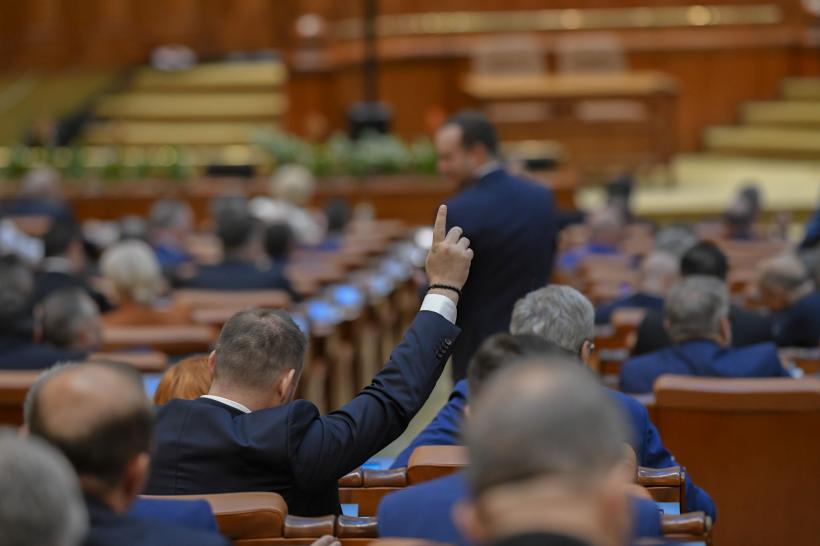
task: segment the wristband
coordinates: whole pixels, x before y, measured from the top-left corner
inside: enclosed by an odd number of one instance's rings
[[[449,290],[457,293],[460,299],[462,295],[461,290],[453,286],[441,284],[433,284],[428,286],[428,291],[432,289]]]

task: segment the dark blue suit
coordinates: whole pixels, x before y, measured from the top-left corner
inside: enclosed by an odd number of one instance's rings
[[[171,500],[138,498],[132,505],[128,512],[129,516],[154,522],[163,522],[203,531],[218,533],[218,529],[214,515],[209,503],[204,500]]]
[[[378,509],[378,525],[380,537],[409,538],[422,539],[463,546],[468,546],[472,544],[469,540],[462,536],[453,522],[452,509],[460,501],[469,497],[466,477],[461,473],[455,473],[444,477],[419,484],[385,496],[380,503]],[[633,499],[633,537],[661,537],[660,511],[654,502],[644,499]]]
[[[820,343],[820,292],[815,291],[796,302],[792,305],[774,315],[774,330],[776,343],[782,347],[801,347],[816,348]]]
[[[322,417],[312,403],[302,400],[248,414],[210,399],[174,400],[158,410],[155,436],[156,448],[146,494],[166,495],[256,491],[272,491],[283,495],[291,514],[307,516],[339,513],[338,479],[360,465],[399,436],[428,398],[442,371],[459,329],[437,313],[421,310],[384,368],[353,400],[338,410]]]
[[[817,209],[807,223],[803,240],[800,245],[800,249],[808,249],[813,248],[820,243],[820,209]]]
[[[664,299],[658,296],[639,292],[619,298],[606,305],[600,307],[596,310],[595,321],[596,325],[602,325],[610,323],[612,315],[617,310],[623,308],[638,308],[658,310],[662,310],[664,306]]]
[[[753,377],[789,377],[788,373],[781,364],[775,344],[763,343],[740,348],[724,348],[710,340],[695,340],[673,346],[645,355],[633,358],[623,364],[620,374],[620,386],[622,391],[633,393],[645,393],[652,392],[655,380],[662,375],[667,374],[734,378]]]
[[[129,514],[125,515],[116,513],[106,506],[89,497],[85,497],[90,519],[90,529],[83,546],[229,546],[230,542],[217,533],[194,530],[187,526],[169,524],[163,521],[152,521],[135,517]]]
[[[542,186],[510,175],[499,169],[489,173],[448,201],[448,228],[459,225],[470,240],[474,255],[469,276],[458,309],[458,324],[464,331],[453,353],[453,376],[456,381],[465,377],[469,359],[481,343],[492,334],[507,331],[514,303],[532,290],[545,286],[550,278],[557,230],[557,217],[551,191]]]
[[[637,400],[620,392],[608,389],[607,391],[624,411],[632,428],[633,434],[631,445],[634,449],[639,466],[654,468],[666,468],[679,465],[672,454],[664,447],[658,431],[649,418],[646,408]],[[448,402],[439,412],[433,420],[394,461],[393,468],[406,466],[410,455],[416,447],[424,445],[457,445],[461,444],[460,433],[460,426],[468,396],[467,380],[461,380],[455,387]],[[707,493],[693,483],[687,472],[686,477],[686,504],[684,511],[689,512],[701,510],[708,514],[714,519],[716,515],[715,505]]]
[[[70,361],[84,361],[88,353],[61,349],[45,344],[39,344],[21,338],[7,337],[0,337],[0,370],[34,370],[48,368],[59,362]]]
[[[181,287],[197,289],[230,290],[283,289],[294,295],[293,290],[282,269],[277,266],[261,269],[253,264],[236,260],[227,260],[217,265],[201,266],[197,269],[197,273],[191,278],[178,280]]]

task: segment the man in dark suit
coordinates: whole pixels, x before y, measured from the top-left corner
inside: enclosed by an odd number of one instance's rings
[[[30,303],[33,287],[33,277],[30,271],[16,258],[10,256],[0,257],[0,369],[41,369],[49,367],[59,361],[85,358],[86,350],[54,346],[47,343],[35,343],[33,315]],[[95,305],[92,312],[97,313]]]
[[[460,192],[448,201],[449,224],[462,227],[466,236],[474,241],[475,259],[459,305],[459,325],[464,331],[453,353],[453,377],[456,382],[465,376],[469,359],[484,339],[495,333],[506,330],[514,302],[526,293],[547,283],[551,272],[557,227],[555,207],[551,191],[542,186],[508,174],[503,168],[498,155],[498,142],[494,127],[481,113],[468,111],[457,114],[446,121],[437,133],[435,141],[438,157],[438,171],[449,181],[459,188]]]
[[[399,491],[385,497],[378,507],[379,525],[379,536],[424,539],[451,544],[470,544],[457,529],[452,517],[453,507],[469,498],[465,474],[460,472]],[[566,357],[566,352],[541,337],[530,335],[513,335],[501,333],[489,337],[474,355],[468,370],[470,390],[478,396],[485,383],[499,370],[525,357]],[[661,535],[659,509],[650,499],[632,498],[633,516],[632,537],[657,537]],[[457,439],[454,433],[449,444],[455,444]]]
[[[623,364],[620,374],[621,391],[633,393],[646,393],[652,391],[655,380],[661,375],[668,374],[721,377],[789,377],[788,373],[781,364],[776,347],[773,343],[763,343],[740,348],[731,348],[731,330],[728,317],[729,307],[729,294],[725,283],[713,277],[703,276],[691,276],[686,278],[673,289],[667,299],[665,309],[666,325],[673,342],[673,346],[645,355],[632,358]]]
[[[216,216],[217,226],[217,234],[222,244],[224,257],[220,264],[198,267],[193,276],[186,278],[180,277],[178,284],[187,288],[227,290],[282,289],[294,294],[289,281],[285,276],[283,270],[279,265],[268,263],[264,251],[262,235],[262,224],[247,211],[243,204],[237,204],[218,211]]]
[[[733,347],[743,347],[773,340],[772,323],[768,318],[730,303],[729,318],[731,329],[731,343]],[[702,275],[712,276],[725,282],[728,274],[728,262],[724,253],[711,241],[701,241],[686,252],[681,258],[680,269],[681,276]],[[636,342],[632,351],[632,356],[637,356],[653,352],[669,346],[673,344],[664,325],[663,308],[649,310],[637,330]]]
[[[533,292],[518,302],[514,308],[510,331],[517,335],[536,335],[555,348],[565,352],[565,356],[587,363],[591,355],[591,340],[595,334],[593,304],[571,286],[552,285]],[[632,434],[630,445],[635,452],[638,465],[651,468],[666,468],[680,464],[664,446],[658,430],[652,422],[644,405],[634,398],[607,388],[607,393],[613,398],[629,418]],[[456,386],[448,402],[431,422],[396,459],[394,467],[405,466],[414,448],[423,445],[457,445],[461,443],[461,425],[467,403],[468,385],[466,380],[462,380]],[[688,472],[685,477],[687,494],[685,507],[686,512],[703,511],[715,519],[716,511],[714,503],[708,494],[693,482]],[[470,369],[488,374],[494,370],[493,362],[504,362],[496,358],[471,363]]]
[[[174,400],[159,409],[156,438],[156,452],[147,489],[149,494],[179,494],[248,491],[272,491],[282,494],[292,514],[308,516],[339,513],[338,479],[367,460],[401,434],[428,397],[440,375],[460,329],[454,325],[459,292],[466,280],[473,253],[458,226],[445,233],[447,210],[441,206],[434,229],[434,241],[427,260],[427,275],[432,285],[421,310],[382,371],[351,402],[323,417],[311,402],[292,399],[303,364],[306,339],[287,314],[279,311],[248,311],[237,314],[225,323],[210,361],[215,376],[209,394],[193,401]]]
[[[65,455],[79,476],[90,518],[90,530],[84,544],[88,546],[133,546],[149,544],[159,546],[226,546],[230,543],[216,533],[199,531],[187,527],[134,517],[128,510],[144,485],[150,461],[151,437],[154,417],[152,406],[145,396],[139,373],[129,367],[95,363],[67,365],[53,369],[32,387],[26,405],[27,425],[30,433],[46,440]]]
[[[797,347],[816,348],[820,343],[820,295],[804,263],[794,254],[784,254],[766,261],[762,264],[759,280],[759,288],[762,301],[774,314],[773,318],[776,343],[782,347]]]
[[[630,523],[630,504],[623,492],[624,484],[632,479],[628,466],[623,464],[623,445],[628,439],[627,425],[612,399],[601,389],[595,377],[583,368],[566,361],[560,366],[534,360],[500,371],[480,394],[465,435],[470,459],[468,478],[471,500],[456,508],[455,517],[460,529],[474,542],[490,546],[583,546],[623,544],[628,536]]]
[[[86,266],[86,260],[81,231],[79,225],[72,221],[55,221],[43,236],[44,252],[45,257],[35,275],[35,283],[33,299],[35,304],[41,302],[49,295],[58,290],[66,288],[81,288],[87,292],[97,304],[101,312],[107,312],[113,307],[105,296],[89,287],[84,277]]]

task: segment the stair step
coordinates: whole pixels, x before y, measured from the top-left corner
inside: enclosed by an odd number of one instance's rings
[[[755,125],[787,127],[815,127],[820,128],[820,100],[816,101],[783,101],[761,102],[750,102],[742,105],[742,118],[745,123]]]
[[[286,112],[288,104],[287,97],[281,93],[220,93],[216,94],[200,93],[165,94],[153,92],[146,93],[125,93],[106,97],[101,101],[96,110],[97,115],[102,117],[132,120],[152,120],[179,121],[186,120],[209,121],[275,120]]]
[[[750,127],[730,127],[713,127],[706,130],[705,135],[705,145],[707,150],[720,153],[730,153],[753,156],[820,159],[820,129]]]
[[[782,84],[782,93],[785,98],[789,100],[820,100],[820,78],[786,78]]]
[[[245,144],[252,142],[255,132],[261,129],[273,129],[278,127],[276,123],[242,122],[176,122],[112,121],[90,123],[84,134],[84,139],[87,144],[134,146],[156,146],[169,145],[192,146],[205,146]]]

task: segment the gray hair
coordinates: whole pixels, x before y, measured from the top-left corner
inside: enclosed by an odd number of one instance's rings
[[[792,293],[799,290],[809,283],[813,282],[808,269],[804,262],[797,256],[791,253],[785,253],[763,261],[760,266],[760,284],[765,287],[770,288],[778,288],[788,293]]]
[[[690,226],[677,224],[665,227],[658,232],[655,237],[654,250],[674,255],[679,259],[689,250],[698,243],[698,238]]]
[[[150,226],[155,229],[167,229],[178,226],[191,220],[192,216],[191,208],[186,202],[175,199],[163,199],[155,202],[150,209],[149,218]]]
[[[670,337],[676,342],[713,336],[719,333],[721,318],[728,316],[730,301],[728,289],[726,283],[712,276],[694,275],[685,278],[671,290],[665,304],[665,316],[667,321]]]
[[[558,477],[578,485],[592,484],[617,464],[623,456],[623,444],[628,441],[627,424],[621,411],[604,391],[591,371],[569,360],[539,357],[509,367],[498,372],[479,396],[466,430],[466,440],[470,456],[468,475],[473,493],[478,495],[498,485],[543,477]]]
[[[78,546],[83,540],[87,531],[88,517],[77,477],[67,460],[54,448],[38,438],[23,438],[10,429],[0,430],[0,530],[0,546]]]
[[[594,308],[587,298],[573,288],[565,285],[551,285],[529,293],[515,304],[511,319],[510,332],[515,335],[524,334],[531,334],[539,336],[572,353],[579,354],[585,341],[594,340]]]
[[[147,243],[137,240],[126,240],[118,243],[106,249],[100,259],[100,268],[105,278],[111,281],[117,291],[139,304],[151,304],[158,296],[162,286],[162,270],[153,250]]]
[[[65,288],[54,292],[45,298],[39,309],[43,340],[58,347],[65,348],[72,347],[82,329],[88,327],[90,321],[99,320],[99,307],[83,288]]]

